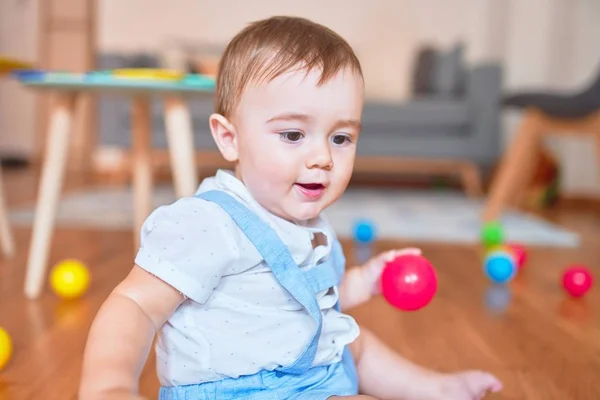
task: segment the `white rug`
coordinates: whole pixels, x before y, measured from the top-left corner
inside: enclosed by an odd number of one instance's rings
[[[378,237],[402,239],[414,241],[429,241],[463,243],[478,242],[481,225],[479,218],[482,208],[482,201],[469,199],[461,192],[434,190],[395,190],[349,189],[339,202],[329,208],[326,213],[339,236],[352,236],[353,225],[357,219],[370,219],[374,224]],[[116,230],[130,230],[132,225],[132,198],[130,189],[97,188],[64,196],[61,200],[57,218],[57,225]],[[577,234],[529,214],[510,210],[501,218],[508,240],[520,242],[524,244],[573,247],[578,246],[580,238]],[[175,199],[171,186],[160,186],[154,189],[154,206],[172,203]],[[11,219],[14,224],[31,226],[33,215],[33,207],[12,210]]]

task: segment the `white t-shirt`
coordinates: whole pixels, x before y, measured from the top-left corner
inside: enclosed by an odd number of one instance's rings
[[[298,358],[314,333],[314,321],[306,311],[278,282],[256,249],[227,213],[217,204],[198,198],[190,197],[181,199],[170,205],[159,207],[146,219],[141,231],[141,246],[135,260],[136,264],[170,284],[188,297],[163,326],[159,332],[156,346],[158,378],[162,386],[185,385],[256,373],[263,369],[272,370],[281,365],[289,365]],[[306,226],[300,226],[269,213],[255,201],[243,183],[229,171],[219,170],[216,175],[203,181],[197,193],[218,188],[233,196],[270,225],[277,233],[301,269],[308,269],[330,255],[331,245],[336,238],[332,228],[322,215]],[[317,353],[313,365],[326,365],[340,361],[344,347],[355,340],[360,332],[354,318],[333,309],[338,300],[337,287],[316,294],[323,316],[323,325]],[[326,244],[313,248],[312,239],[316,232],[322,232],[327,239]]]

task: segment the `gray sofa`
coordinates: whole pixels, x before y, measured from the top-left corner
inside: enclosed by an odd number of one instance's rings
[[[473,162],[485,172],[496,161],[499,154],[499,131],[502,70],[498,64],[482,64],[466,68],[454,50],[448,53],[438,53],[433,57],[438,62],[423,62],[427,57],[418,57],[415,64],[414,95],[410,100],[398,104],[367,100],[363,115],[363,128],[359,142],[358,156],[418,157],[440,159],[459,159]],[[99,98],[99,144],[126,147],[130,146],[131,137],[129,133],[130,125],[127,101],[119,97],[103,97]],[[208,128],[208,118],[213,109],[213,96],[190,100],[190,108],[193,120],[195,146],[200,149],[216,149]],[[159,66],[158,60],[153,55],[134,55],[102,54],[98,60],[98,68],[147,67]],[[162,113],[162,104],[158,100],[153,103],[154,126],[153,145],[159,148],[166,148],[165,128]],[[423,54],[431,54],[430,48]]]
[[[474,66],[466,72],[465,93],[459,97],[427,96],[419,97],[397,104],[367,101],[363,113],[363,125],[358,154],[367,155],[437,158],[466,160],[486,169],[496,161],[500,150],[500,117],[501,73],[499,66],[490,64]]]

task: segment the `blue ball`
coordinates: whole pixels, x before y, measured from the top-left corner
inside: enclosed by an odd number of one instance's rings
[[[359,242],[366,243],[373,241],[375,236],[375,230],[373,225],[370,221],[362,220],[356,223],[354,227],[354,239]]]
[[[490,280],[496,283],[505,283],[510,281],[515,275],[517,269],[515,261],[508,253],[501,251],[493,251],[486,257],[484,265],[484,271]]]

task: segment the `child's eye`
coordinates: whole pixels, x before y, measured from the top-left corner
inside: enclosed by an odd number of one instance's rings
[[[280,135],[281,139],[282,139],[288,142],[296,142],[302,139],[303,135],[302,132],[298,131],[287,131],[285,132],[281,132]]]
[[[342,145],[346,143],[347,142],[351,142],[350,137],[346,136],[348,135],[343,135],[339,134],[334,136],[333,136],[332,140],[334,144],[338,145]]]

